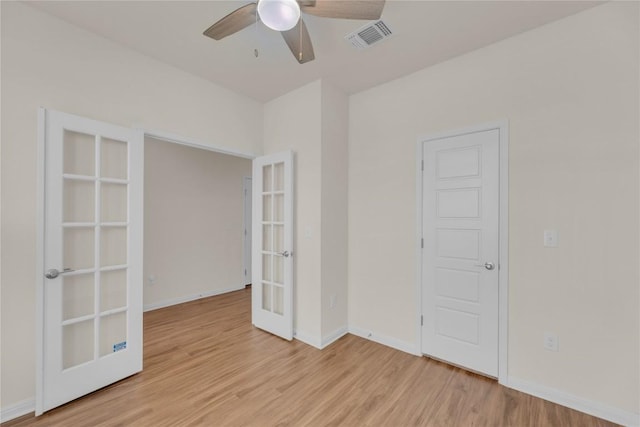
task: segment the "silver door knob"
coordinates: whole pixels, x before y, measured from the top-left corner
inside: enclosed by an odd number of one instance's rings
[[[286,258],[290,256],[290,253],[288,251],[284,251],[276,254],[282,256]]]
[[[45,277],[48,279],[53,279],[57,278],[60,274],[62,274],[74,271],[73,269],[69,268],[64,268],[62,272],[56,269],[50,269],[45,273]]]
[[[482,267],[483,267],[488,270],[492,270],[495,268],[495,264],[491,262],[486,262],[483,264],[478,264],[475,266]]]

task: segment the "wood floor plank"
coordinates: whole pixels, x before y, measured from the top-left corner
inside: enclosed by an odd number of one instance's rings
[[[416,357],[352,335],[347,335],[322,351],[297,341],[287,342],[253,327],[250,320],[251,312],[250,290],[245,290],[144,313],[144,371],[138,374],[35,418],[30,415],[2,424],[3,427],[46,426],[341,426],[571,426],[613,426],[608,422],[501,386],[495,381],[431,359]]]

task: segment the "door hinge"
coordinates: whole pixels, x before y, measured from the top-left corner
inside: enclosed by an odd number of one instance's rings
[[[244,235],[247,236],[247,229],[244,230]]]
[[[421,170],[424,171],[424,160],[421,160]]]
[[[247,269],[244,269],[244,274],[246,277],[247,273]]]
[[[424,248],[424,238],[421,238],[421,248]]]
[[[423,326],[423,315],[421,315],[421,326]]]

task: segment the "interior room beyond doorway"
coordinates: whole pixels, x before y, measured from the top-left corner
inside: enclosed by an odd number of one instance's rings
[[[145,165],[144,186],[144,311],[241,289],[245,286],[243,274],[243,232],[245,227],[243,217],[243,178],[251,175],[252,163],[250,159],[184,145],[146,136],[144,156]]]

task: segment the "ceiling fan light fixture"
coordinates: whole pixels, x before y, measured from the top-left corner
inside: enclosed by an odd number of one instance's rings
[[[300,8],[296,0],[258,0],[257,11],[262,22],[268,27],[277,31],[286,31],[292,29],[297,23],[300,18]]]

